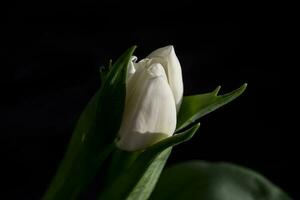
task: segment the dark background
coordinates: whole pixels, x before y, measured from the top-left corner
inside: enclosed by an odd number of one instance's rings
[[[180,4],[165,6],[158,2],[152,4],[148,3],[141,5],[137,4],[123,5],[115,3],[98,4],[38,5],[34,4],[14,5],[8,8],[4,23],[1,28],[1,70],[0,74],[1,104],[0,110],[1,130],[1,185],[0,199],[40,199],[56,169],[65,150],[78,116],[100,84],[99,67],[108,64],[110,57],[114,60],[129,46],[138,45],[135,55],[142,58],[155,49],[166,45],[173,44],[182,66],[184,82],[185,95],[209,92],[219,85],[223,86],[221,92],[228,92],[247,82],[249,87],[240,98],[202,119],[202,124],[196,136],[190,141],[175,148],[169,163],[192,159],[200,159],[212,161],[227,161],[246,166],[259,172],[296,198],[296,189],[293,180],[296,167],[294,163],[295,156],[292,150],[293,137],[281,124],[281,102],[280,95],[284,91],[282,74],[286,69],[282,66],[278,66],[279,32],[280,16],[252,5],[244,5],[238,13],[230,4],[219,10],[214,7],[208,11],[206,6],[194,4]]]

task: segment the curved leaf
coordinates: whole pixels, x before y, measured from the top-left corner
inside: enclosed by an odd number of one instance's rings
[[[163,172],[149,200],[163,200],[167,199],[178,200],[185,200],[187,199],[192,200],[292,200],[283,191],[259,174],[251,170],[231,164],[225,163],[210,163],[202,161],[188,161],[190,162],[181,163],[169,168]]]
[[[139,154],[134,162],[126,169],[120,173],[121,175],[117,178],[103,190],[99,197],[99,200],[106,200],[110,199],[117,200],[122,200],[126,199],[135,200],[143,200],[147,199],[152,191],[169,155],[171,151],[171,147],[178,144],[188,140],[191,138],[199,127],[199,123],[189,129],[181,133],[179,133],[171,137],[165,139],[153,145],[141,152],[131,152],[134,157],[137,153]],[[128,154],[129,152],[125,153]]]
[[[246,82],[239,88],[229,93],[222,95],[218,95],[218,93],[222,86],[218,86],[214,91],[209,93],[190,96],[184,96],[182,104],[178,115],[177,124],[177,131],[182,129],[194,122],[205,115],[217,109],[230,102],[242,94],[245,90],[247,86]]]
[[[126,87],[125,82],[126,81],[127,67],[135,47],[131,47],[119,58],[108,73],[100,89],[91,100],[81,115],[74,130],[67,152],[58,170],[43,199],[46,200],[71,200],[76,198],[96,174],[99,168],[102,163],[114,148],[113,143],[120,125],[124,107]]]

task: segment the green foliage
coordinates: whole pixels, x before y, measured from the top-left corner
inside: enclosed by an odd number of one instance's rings
[[[143,151],[129,152],[123,152],[125,156],[118,156],[120,159],[117,166],[109,166],[114,169],[115,169],[116,173],[121,175],[110,179],[115,179],[109,184],[107,184],[107,187],[100,193],[99,200],[111,200],[138,199],[140,200],[148,198],[154,186],[165,163],[171,151],[171,147],[178,144],[188,140],[191,138],[199,127],[199,124],[197,124],[189,129],[181,133],[179,133],[171,137],[165,139],[151,146]],[[121,163],[128,163],[121,159],[131,159],[131,157],[137,158],[132,163],[132,164],[124,168]]]
[[[251,170],[231,164],[225,163],[210,163],[202,161],[190,161],[184,163],[178,164],[169,168],[163,172],[154,191],[151,196],[150,200],[164,200],[168,199],[177,200],[187,200],[185,199],[194,200],[291,200],[291,198],[280,189],[265,178],[259,174]]]
[[[116,61],[107,74],[103,83],[100,89],[91,100],[81,115],[74,130],[67,152],[58,170],[43,199],[46,200],[71,200],[76,199],[80,193],[87,185],[97,173],[101,165],[114,148],[113,142],[116,136],[122,119],[122,115],[124,107],[126,88],[126,82],[127,66],[131,57],[135,47],[131,47]]]
[[[219,86],[213,91],[209,93],[190,96],[184,96],[182,104],[178,115],[177,124],[177,131],[182,129],[194,122],[205,115],[221,107],[235,99],[242,94],[245,90],[247,86],[246,82],[239,88],[229,93],[222,95],[218,95],[218,93],[221,88],[221,86]]]
[[[121,122],[125,104],[127,67],[136,47],[131,47],[111,66],[107,69],[100,69],[102,83],[101,87],[90,101],[81,115],[75,128],[64,158],[43,199],[44,200],[76,200],[100,170],[107,177],[102,177],[102,187],[98,189],[98,200],[130,200],[163,199],[180,199],[231,200],[241,199],[246,200],[252,200],[247,194],[256,195],[260,198],[279,200],[290,200],[282,191],[259,175],[246,169],[226,164],[215,165],[201,162],[192,162],[178,165],[165,171],[153,194],[151,194],[158,180],[173,147],[190,139],[198,129],[200,124],[193,124],[201,117],[217,109],[233,100],[243,93],[247,85],[243,85],[238,89],[224,95],[218,95],[219,87],[210,93],[184,97],[178,116],[176,134],[160,141],[145,149],[129,152],[119,149],[114,145]]]

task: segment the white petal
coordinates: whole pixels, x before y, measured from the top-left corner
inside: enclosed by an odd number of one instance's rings
[[[174,133],[176,126],[176,108],[174,98],[166,77],[164,69],[160,64],[154,64],[146,68],[144,68],[140,75],[142,81],[138,81],[136,87],[131,91],[131,95],[127,100],[121,126],[119,133],[120,139],[117,143],[117,145],[120,149],[131,151],[144,148],[166,137],[170,136]]]
[[[127,85],[129,81],[130,81],[136,70],[135,67],[135,63],[137,59],[137,58],[136,56],[132,56],[127,69],[127,74],[126,83]]]
[[[147,66],[146,66],[148,62],[148,59],[144,59],[137,63],[135,63],[136,60],[131,61],[128,67],[128,71],[129,71],[129,67],[134,68],[134,73],[130,74],[128,72],[126,87],[126,100],[127,102],[129,97],[130,99],[130,97],[135,89],[135,88],[139,86],[139,82],[143,81],[146,77],[144,77],[148,75],[145,72]]]
[[[183,96],[183,84],[181,66],[177,57],[175,53],[174,47],[170,45],[156,50],[149,55],[148,58],[152,59],[151,63],[153,63],[157,62],[163,65],[167,75],[169,83],[175,99],[177,111],[178,112],[180,107]]]

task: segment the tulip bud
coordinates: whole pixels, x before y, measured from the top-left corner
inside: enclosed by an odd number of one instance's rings
[[[181,68],[172,46],[168,46],[157,50],[152,53],[146,58],[137,63],[135,62],[137,57],[133,57],[129,64],[126,85],[126,97],[124,113],[119,133],[119,141],[117,141],[117,146],[121,149],[129,151],[139,150],[145,148],[162,139],[173,135],[176,127],[177,116],[177,112],[179,108],[182,97],[183,87],[181,72]]]

